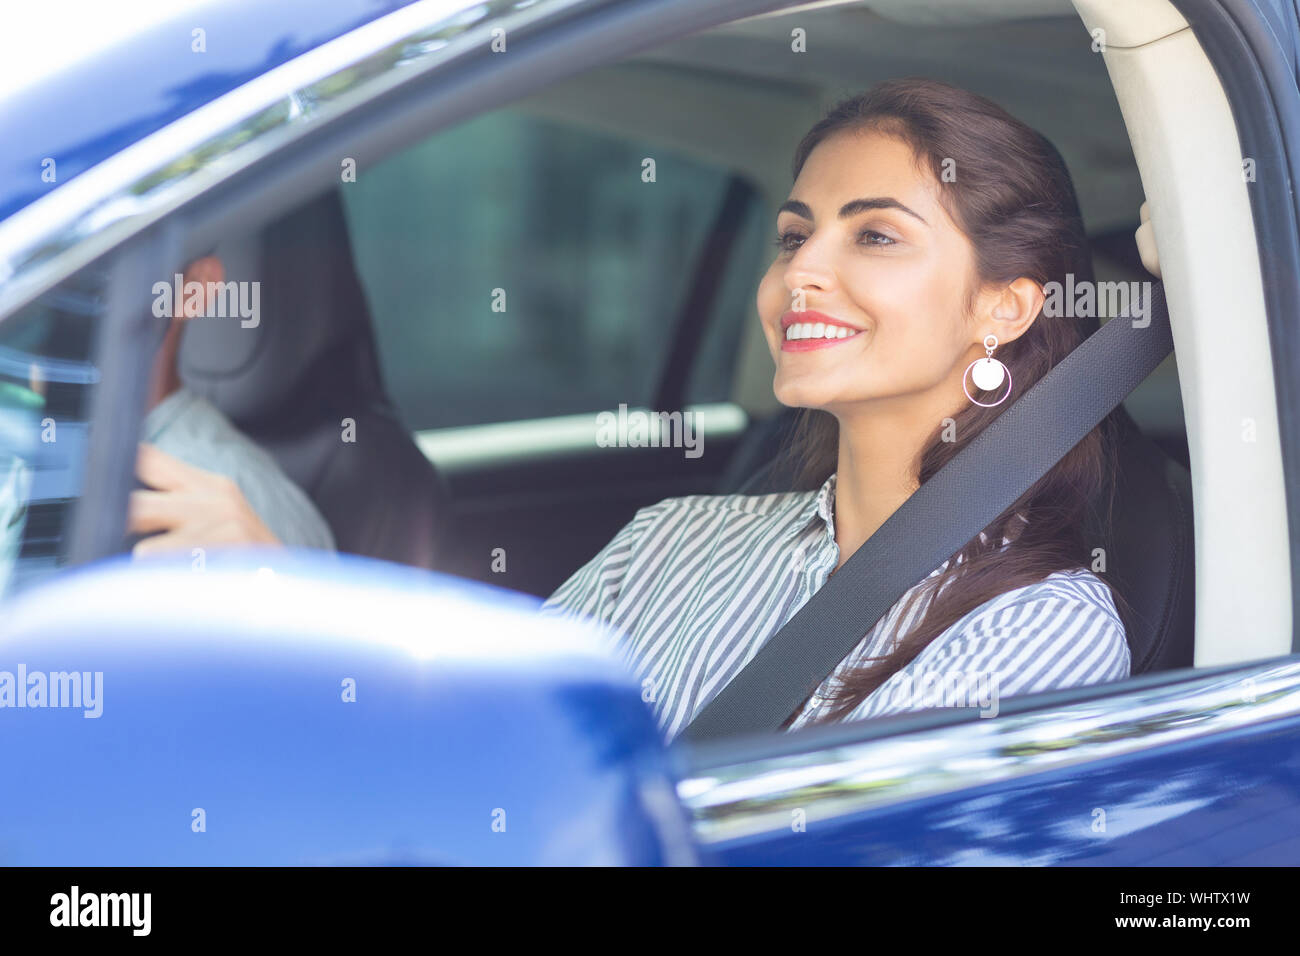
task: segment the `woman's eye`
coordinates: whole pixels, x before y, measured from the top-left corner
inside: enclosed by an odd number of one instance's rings
[[[859,241],[865,241],[870,245],[887,245],[894,244],[895,240],[876,231],[868,229],[859,234]]]
[[[805,237],[797,233],[786,231],[788,232],[779,233],[775,241],[775,244],[781,252],[791,252],[798,248],[797,243],[802,242]]]

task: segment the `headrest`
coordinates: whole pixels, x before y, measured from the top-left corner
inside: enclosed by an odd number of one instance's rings
[[[303,421],[382,394],[368,308],[353,263],[341,201],[336,189],[329,191],[252,236],[231,237],[219,243],[215,251],[225,265],[226,281],[257,284],[240,286],[241,302],[258,305],[255,317],[205,317],[188,320],[179,357],[181,376],[186,385],[208,398],[239,426],[253,433],[282,432],[302,427]]]

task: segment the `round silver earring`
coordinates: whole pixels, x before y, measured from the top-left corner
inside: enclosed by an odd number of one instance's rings
[[[995,335],[989,333],[984,340],[984,346],[987,354],[985,359],[977,359],[963,372],[963,389],[970,402],[983,407],[994,407],[1005,401],[1012,389],[1012,378],[1009,368],[999,360],[992,357],[998,342]],[[973,397],[966,384],[966,375],[969,375],[976,388],[983,391],[992,391],[1000,388],[1005,380],[1007,387],[1002,396],[995,401],[984,403]]]

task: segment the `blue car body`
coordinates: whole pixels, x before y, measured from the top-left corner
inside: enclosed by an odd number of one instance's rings
[[[154,21],[143,21],[126,42],[79,59],[5,103],[6,148],[0,162],[0,220],[8,216],[81,173],[216,98],[318,46],[408,4],[399,0],[312,3],[307,0],[291,0],[275,4],[209,3],[176,13],[156,4]],[[59,157],[58,179],[47,184],[30,174],[47,157]],[[58,63],[64,41],[60,31],[51,28],[46,57]],[[193,50],[192,31],[199,27],[214,39],[200,54]]]

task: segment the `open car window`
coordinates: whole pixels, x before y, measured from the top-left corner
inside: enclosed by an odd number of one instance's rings
[[[728,187],[730,170],[667,149],[648,139],[627,138],[506,108],[447,129],[381,162],[341,187],[356,263],[371,310],[386,383],[407,424],[416,431],[577,414],[652,405],[668,361],[690,280]],[[715,304],[694,368],[688,402],[728,401],[736,364],[735,344],[752,307],[748,282],[764,253],[760,203],[755,198],[741,225],[733,271],[742,281],[729,283]]]

